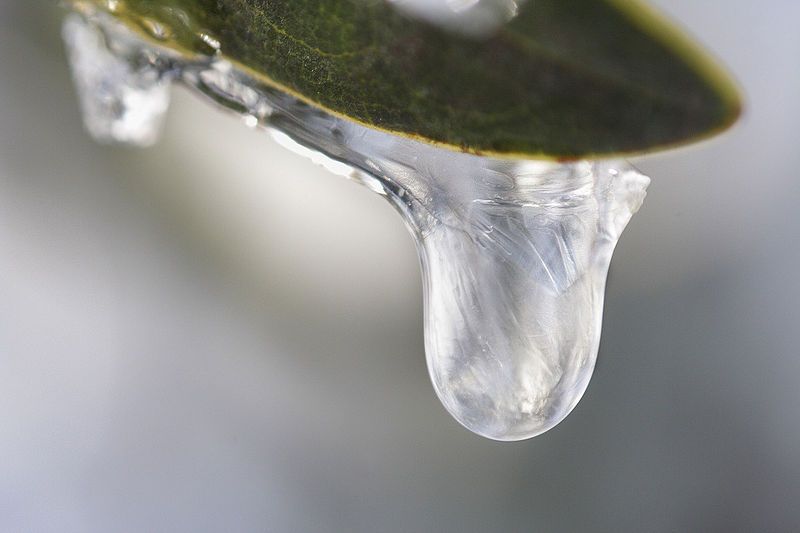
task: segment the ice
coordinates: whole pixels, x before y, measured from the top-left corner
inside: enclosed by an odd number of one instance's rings
[[[560,163],[496,159],[455,152],[372,129],[330,115],[267,86],[214,54],[184,58],[167,48],[138,38],[107,14],[86,12],[67,19],[65,33],[88,128],[98,139],[144,143],[151,142],[168,102],[168,81],[177,80],[246,117],[246,124],[264,126],[278,142],[338,174],[358,181],[387,198],[402,215],[416,241],[424,283],[426,357],[432,382],[444,406],[460,423],[476,433],[496,440],[521,440],[543,433],[563,420],[582,397],[592,374],[598,352],[606,277],[614,248],[628,220],[641,206],[649,180],[623,161]]]
[[[111,46],[107,42],[107,38],[100,26],[89,24],[79,15],[73,14],[66,19],[63,30],[74,81],[79,96],[85,127],[96,141],[106,143],[119,143],[140,146],[148,146],[156,141],[169,103],[169,65],[156,55],[151,54],[145,49],[122,37],[113,40]]]

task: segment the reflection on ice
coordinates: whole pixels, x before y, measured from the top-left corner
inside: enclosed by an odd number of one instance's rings
[[[181,82],[246,117],[248,124],[265,126],[281,144],[386,196],[403,216],[417,243],[424,280],[426,354],[433,385],[448,411],[467,428],[488,438],[517,441],[537,435],[559,423],[579,401],[589,382],[597,357],[607,270],[619,235],[641,204],[649,180],[624,162],[552,163],[485,158],[451,151],[370,129],[324,113],[275,90],[220,59],[218,53],[187,57],[139,38],[106,15],[89,11],[68,18],[64,30],[88,130],[99,140],[141,144],[153,142],[168,101],[168,85],[172,80]]]

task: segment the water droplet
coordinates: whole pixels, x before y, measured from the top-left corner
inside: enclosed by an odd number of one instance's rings
[[[643,200],[649,180],[624,162],[581,162],[561,164],[532,161],[507,161],[454,152],[372,129],[324,113],[270,87],[214,57],[181,59],[151,46],[123,28],[100,19],[68,18],[65,33],[88,128],[100,139],[148,141],[167,104],[167,67],[181,75],[179,80],[219,103],[242,113],[248,126],[265,125],[278,143],[335,173],[355,180],[387,198],[402,215],[417,242],[424,284],[426,357],[433,385],[444,406],[460,423],[476,433],[496,440],[519,440],[538,435],[560,422],[576,405],[588,385],[597,358],[607,269],[618,237]],[[118,53],[112,53],[94,24],[100,25]],[[143,68],[135,57],[149,57]]]

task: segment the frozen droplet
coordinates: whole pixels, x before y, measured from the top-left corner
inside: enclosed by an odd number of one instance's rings
[[[449,152],[402,138],[363,132],[349,135],[351,148],[358,154],[370,153],[370,166],[358,165],[371,175],[378,176],[388,197],[403,213],[416,240],[422,267],[425,295],[425,341],[428,366],[435,390],[449,412],[466,427],[480,435],[499,440],[520,440],[543,433],[564,419],[582,397],[591,377],[598,352],[606,276],[614,248],[625,225],[641,205],[649,180],[624,162],[597,162],[557,163],[499,160]],[[355,163],[359,157],[347,156]]]
[[[129,41],[118,39],[113,48],[106,43],[107,35],[96,25],[88,23],[81,15],[73,14],[66,19],[63,28],[63,36],[66,43],[73,77],[81,105],[84,122],[87,130],[97,141],[123,143],[141,146],[151,145],[156,140],[161,128],[162,121],[169,104],[169,86],[168,65],[159,57],[139,47],[132,47]]]
[[[387,198],[401,213],[417,243],[424,283],[426,357],[433,384],[446,409],[462,424],[478,434],[498,440],[520,440],[540,434],[558,424],[575,406],[588,386],[598,352],[606,276],[614,247],[625,225],[641,205],[649,180],[624,162],[585,162],[563,163],[493,159],[448,150],[365,127],[306,105],[214,56],[183,58],[147,43],[110,19],[88,15],[89,21],[70,18],[65,29],[89,128],[99,139],[143,138],[132,134],[131,117],[149,117],[151,121],[166,108],[166,80],[158,65],[170,64],[179,81],[244,116],[246,124],[267,126],[277,142],[335,173],[357,181]],[[150,57],[146,69],[139,68],[135,58]],[[105,101],[116,102],[123,114],[106,108]],[[110,51],[122,47],[124,54]]]
[[[589,383],[597,356],[607,270],[618,236],[642,200],[648,180],[623,163],[604,164],[553,165],[538,170],[534,176],[508,172],[517,182],[512,189],[487,187],[474,189],[467,198],[455,175],[434,205],[436,224],[417,232],[424,265],[426,320],[426,345],[429,369],[437,393],[449,411],[465,426],[481,435],[500,440],[519,440],[537,435],[556,425],[574,408]],[[623,172],[615,178],[609,170],[619,168]]]

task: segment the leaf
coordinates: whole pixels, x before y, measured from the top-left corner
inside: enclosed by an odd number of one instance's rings
[[[170,46],[193,52],[201,50],[200,30],[218,38],[223,56],[267,82],[311,104],[369,126],[480,154],[568,159],[633,153],[674,146],[707,137],[730,126],[741,112],[738,94],[729,78],[678,31],[647,8],[631,0],[531,0],[520,9],[519,15],[491,35],[478,38],[457,34],[403,15],[382,0],[126,0],[118,2],[114,14],[127,22],[164,24],[171,32]]]

